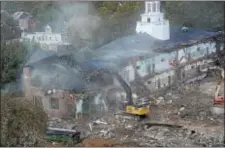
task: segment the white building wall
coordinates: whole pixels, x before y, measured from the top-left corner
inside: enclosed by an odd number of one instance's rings
[[[146,81],[146,87],[147,85],[149,89],[152,90],[157,90],[164,87],[169,86],[169,76],[171,81],[170,80],[171,85],[173,82],[173,78],[175,73],[174,70],[170,70],[165,72],[164,72],[160,74],[158,74],[151,78]],[[159,84],[160,82],[160,86]]]
[[[144,60],[140,61],[137,61],[136,66],[139,66],[140,67],[137,71],[140,76],[143,77],[147,75],[148,75],[148,68],[147,70],[148,63]]]
[[[196,60],[204,57],[207,53],[207,48],[209,52],[209,54],[214,51],[215,53],[215,43],[208,42],[206,43],[201,43],[197,45],[194,45],[190,47],[181,49],[177,51],[174,51],[170,53],[160,53],[146,59],[146,58],[142,60],[136,62],[136,66],[140,67],[137,71],[141,77],[144,77],[154,73],[153,72],[157,73],[161,73],[156,75],[147,81],[146,84],[151,89],[157,89],[165,87],[169,85],[169,76],[171,84],[173,82],[174,74],[174,68],[170,63],[171,61],[176,59],[176,52],[178,52],[178,59],[180,62],[180,64],[186,64],[188,61],[188,53],[191,53],[191,60]],[[190,64],[186,65],[184,68],[184,72],[186,73],[186,77],[196,74],[198,66],[200,69],[204,69],[205,64],[204,60]],[[129,83],[135,80],[135,71],[133,67],[134,66],[126,66],[121,72],[122,77]],[[150,82],[151,80],[151,84],[147,84],[149,80]],[[159,84],[160,82],[160,87],[158,86]]]

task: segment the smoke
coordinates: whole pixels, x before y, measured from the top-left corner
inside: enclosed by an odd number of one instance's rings
[[[91,2],[58,2],[59,7],[58,8],[58,12],[56,12],[58,16],[55,20],[49,23],[54,31],[59,30],[57,31],[61,31],[67,29],[69,35],[72,43],[76,45],[81,43],[82,40],[90,41],[92,39],[94,31],[100,27],[101,21],[100,17],[95,13],[95,9]],[[51,64],[51,57],[47,67],[43,64],[44,65],[39,65],[38,68],[32,71],[32,76],[34,80],[32,83],[41,87],[54,87],[58,86],[58,87],[67,89],[71,89],[75,87],[83,87],[85,82],[81,79],[81,74],[74,68],[62,62],[54,63],[55,61],[53,59]],[[25,65],[29,64],[41,61],[41,60],[46,59],[50,57],[57,55],[50,52],[39,51],[37,49],[31,56],[30,54],[30,58]],[[80,55],[82,57],[84,53],[80,52],[76,57]],[[52,85],[53,82],[58,84]]]
[[[53,30],[57,30],[62,31],[63,28],[66,33],[68,41],[72,43],[75,47],[79,47],[86,46],[92,39],[93,41],[93,35],[96,30],[99,29],[101,23],[101,19],[97,14],[93,5],[92,2],[63,2],[59,3],[59,11],[57,12],[58,16],[58,18],[52,22],[50,23],[53,24]]]

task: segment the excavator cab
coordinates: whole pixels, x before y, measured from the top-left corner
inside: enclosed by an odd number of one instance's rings
[[[148,106],[144,106],[134,105],[126,105],[126,113],[139,116],[142,117],[148,116],[150,112],[150,110]]]

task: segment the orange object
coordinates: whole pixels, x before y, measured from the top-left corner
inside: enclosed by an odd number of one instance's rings
[[[224,97],[225,96],[217,96],[219,97],[215,97],[214,100],[214,104],[221,104],[225,102]]]

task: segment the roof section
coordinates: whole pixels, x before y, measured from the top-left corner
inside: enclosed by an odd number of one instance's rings
[[[84,79],[82,79],[82,77],[78,71],[77,72],[71,68],[66,67],[63,65],[59,63],[51,63],[53,64],[39,65],[35,65],[34,69],[32,71],[32,80],[31,82],[33,86],[40,87],[44,89],[54,89],[73,90],[80,91],[86,89],[87,89],[86,83]]]
[[[109,43],[109,44],[103,46],[98,49],[97,50],[99,57],[105,60],[113,60],[123,58],[128,58],[137,55],[152,54],[158,50],[156,49],[161,49],[168,50],[178,45],[189,45],[193,43],[193,41],[199,41],[206,38],[212,37],[217,35],[217,33],[215,32],[211,32],[192,28],[188,28],[188,32],[183,32],[180,27],[171,27],[170,30],[170,40],[166,40],[166,41],[156,39],[151,36],[147,34],[137,34],[124,37],[118,39]]]
[[[32,18],[32,15],[27,12],[17,11],[19,12],[16,12],[12,15],[14,19],[18,20],[19,19]]]
[[[71,55],[58,55],[57,53],[53,52],[49,52],[38,49],[34,52],[34,54],[30,57],[30,61],[25,65],[27,66],[31,66],[32,68],[32,84],[33,86],[40,87],[44,89],[56,89],[80,91],[84,91],[96,89],[99,89],[99,85],[98,85],[94,83],[90,83],[86,82],[84,73],[80,72],[78,69],[78,67],[85,71],[85,70],[89,71],[97,68],[104,68],[104,63],[101,63],[101,61],[92,62],[86,62],[74,63],[76,62]],[[99,66],[100,63],[100,67]]]
[[[109,62],[102,60],[90,60],[88,61],[87,61],[79,63],[79,67],[83,70],[90,71],[98,69],[109,69],[113,70],[112,69],[116,70],[116,65],[110,62]]]
[[[45,51],[41,49],[35,49],[31,56],[30,57],[27,63],[25,64],[27,65],[31,65],[41,61],[42,60],[47,59],[45,58],[50,57],[57,54],[56,52],[50,51]]]

